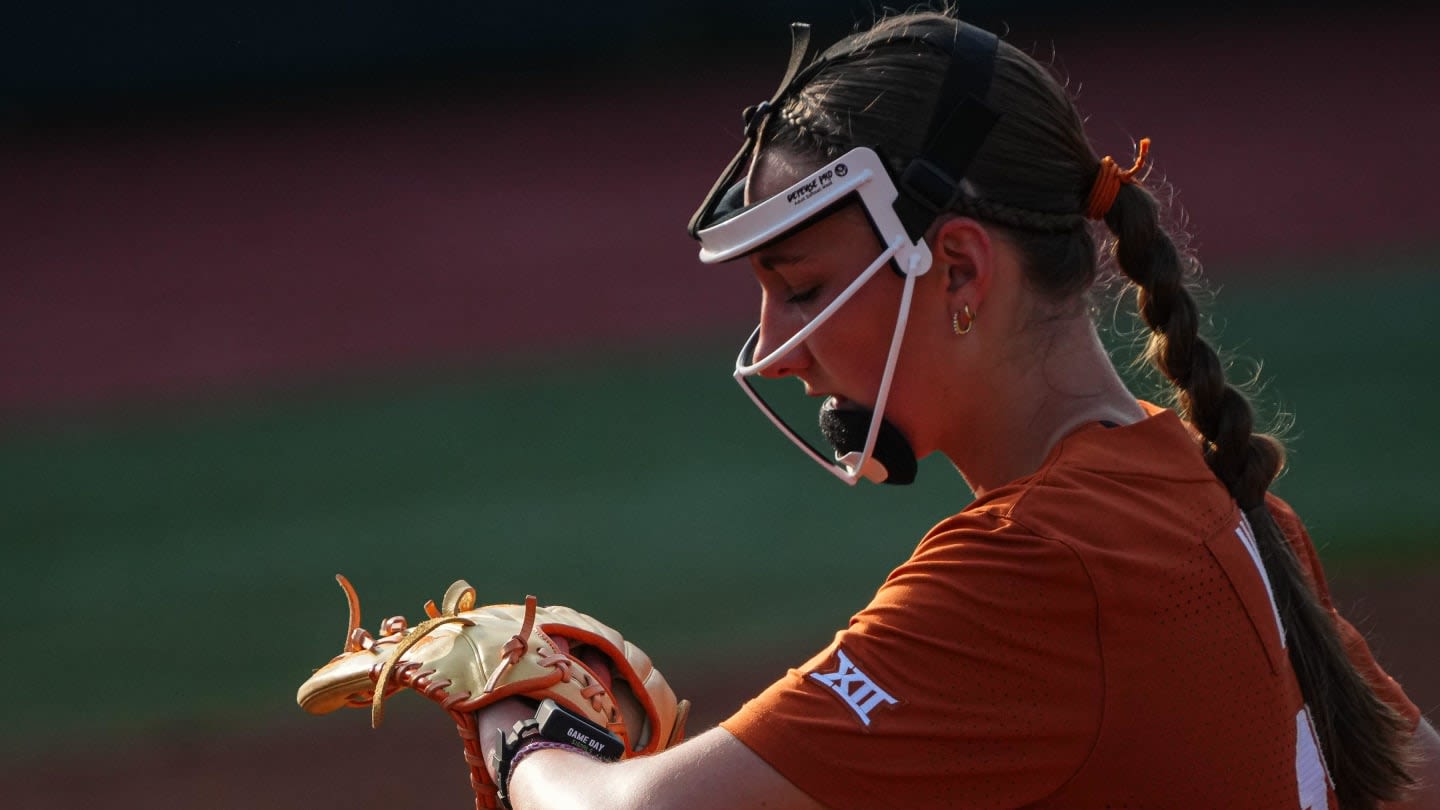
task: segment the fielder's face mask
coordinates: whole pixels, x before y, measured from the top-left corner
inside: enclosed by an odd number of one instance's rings
[[[862,477],[878,483],[909,484],[917,472],[916,456],[904,436],[883,417],[917,278],[928,271],[933,260],[923,235],[939,213],[949,209],[962,193],[961,180],[997,117],[985,104],[998,41],[992,34],[960,22],[954,36],[938,41],[934,34],[914,36],[915,42],[950,53],[950,63],[925,140],[926,147],[897,176],[874,149],[859,145],[777,194],[745,204],[748,173],[769,117],[824,66],[846,52],[839,45],[806,64],[810,51],[809,26],[792,24],[793,47],[786,75],[771,100],[745,110],[745,142],[691,220],[688,232],[701,243],[700,260],[709,265],[738,258],[807,227],[847,203],[859,202],[884,248],[861,274],[811,321],[763,358],[755,358],[759,328],[748,338],[735,362],[734,378],[767,417],[807,455],[851,486]],[[810,337],[867,282],[886,265],[905,279],[896,322],[872,411],[822,407],[821,428],[834,449],[833,461],[795,432],[760,395],[748,378],[766,370]]]

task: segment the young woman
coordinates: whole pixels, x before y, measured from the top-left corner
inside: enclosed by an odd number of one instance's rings
[[[918,458],[943,452],[974,491],[976,500],[934,528],[829,645],[714,730],[654,756],[606,765],[569,751],[539,750],[517,762],[508,785],[513,807],[845,808],[1156,807],[1370,808],[1390,801],[1435,808],[1440,738],[1331,605],[1317,557],[1298,517],[1267,491],[1284,459],[1277,440],[1256,432],[1246,397],[1227,383],[1216,351],[1197,333],[1200,317],[1184,282],[1192,265],[1160,222],[1160,206],[1142,181],[1147,141],[1129,170],[1095,156],[1067,94],[1034,59],[943,13],[893,16],[811,58],[803,28],[785,78],[773,99],[746,112],[747,141],[691,223],[706,262],[746,259],[763,290],[760,324],[738,360],[736,378],[805,452],[843,480],[908,481]],[[1175,385],[1173,411],[1138,401],[1121,383],[1087,314],[1102,251],[1137,289],[1141,314],[1152,331],[1147,358]],[[807,445],[747,382],[755,375],[798,378],[818,401],[834,458]],[[508,703],[486,711],[480,727],[506,728],[533,709]]]

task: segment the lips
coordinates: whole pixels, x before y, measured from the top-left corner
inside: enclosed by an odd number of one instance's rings
[[[821,411],[861,412],[870,410],[859,404],[840,396],[832,394],[827,397],[821,407]]]

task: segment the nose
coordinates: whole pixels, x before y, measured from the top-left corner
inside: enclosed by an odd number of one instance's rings
[[[759,362],[767,358],[795,334],[804,324],[785,312],[786,307],[767,291],[762,297],[759,333],[751,362]],[[803,341],[775,359],[775,361],[758,372],[760,376],[771,379],[793,376],[808,367],[810,359],[807,343]]]

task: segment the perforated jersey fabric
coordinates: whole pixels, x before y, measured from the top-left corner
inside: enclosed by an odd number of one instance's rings
[[[746,704],[722,725],[803,791],[832,808],[1294,808],[1335,806],[1322,763],[1305,745],[1313,741],[1266,582],[1247,543],[1248,526],[1223,486],[1210,472],[1186,426],[1174,413],[1145,403],[1148,419],[1123,427],[1084,426],[1061,441],[1036,473],[993,491],[933,528],[830,645]],[[1348,652],[1384,697],[1416,724],[1421,713],[1374,661],[1361,635],[1336,615]],[[1313,545],[1290,507],[1273,498],[1271,508],[1313,577],[1327,607],[1330,599]]]

